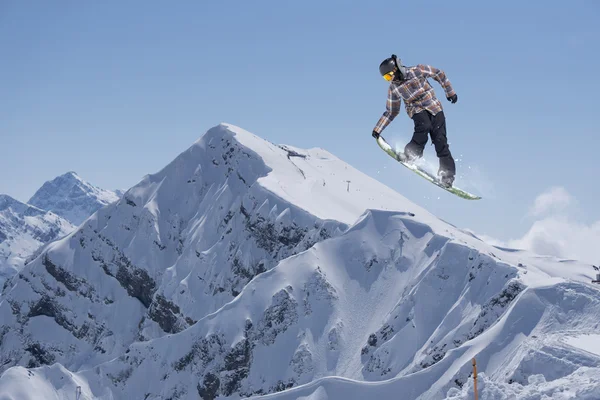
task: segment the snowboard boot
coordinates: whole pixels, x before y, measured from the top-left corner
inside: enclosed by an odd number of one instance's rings
[[[440,181],[443,186],[447,188],[451,188],[453,184],[455,178],[454,175],[453,175],[446,171],[442,170],[438,172],[438,176]]]
[[[404,154],[406,158],[406,163],[412,164],[414,163],[423,156],[423,147],[415,143],[413,139],[405,146],[404,150]]]
[[[405,160],[403,161],[409,164],[413,164],[414,163],[421,158],[422,155],[416,154],[412,151],[410,149],[406,149],[404,153]]]

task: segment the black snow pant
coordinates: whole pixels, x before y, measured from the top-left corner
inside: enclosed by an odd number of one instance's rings
[[[439,171],[444,173],[449,176],[454,176],[456,172],[455,163],[450,151],[447,141],[445,116],[442,110],[434,116],[429,111],[423,111],[413,115],[414,127],[414,133],[411,141],[405,147],[405,153],[411,158],[418,158],[422,157],[425,146],[428,140],[428,134],[430,134],[439,160]]]

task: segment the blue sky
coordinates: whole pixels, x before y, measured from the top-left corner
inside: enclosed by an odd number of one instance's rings
[[[600,222],[597,155],[600,143],[596,109],[600,93],[598,40],[600,5],[598,1],[548,2],[441,2],[253,1],[205,2],[184,0],[175,2],[42,2],[0,1],[0,191],[25,202],[42,183],[72,169],[88,181],[105,188],[129,188],[148,173],[155,173],[215,124],[230,122],[273,142],[307,148],[322,147],[453,224],[504,241],[525,237],[536,223],[550,216],[600,233]],[[444,69],[460,98],[455,105],[446,101],[439,85],[431,81],[445,109],[451,151],[459,161],[457,185],[484,195],[478,203],[458,199],[417,177],[382,153],[369,134],[385,107],[387,84],[378,74],[379,62],[394,52],[408,65],[423,63]],[[411,137],[413,124],[403,111],[384,133],[389,141],[403,144]],[[544,215],[533,210],[537,197],[555,193],[557,207],[546,207]],[[425,157],[437,164],[433,146],[426,146]]]

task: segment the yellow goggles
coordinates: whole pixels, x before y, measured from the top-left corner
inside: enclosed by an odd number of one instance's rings
[[[393,79],[394,75],[394,73],[395,71],[391,72],[390,72],[384,75],[383,74],[383,78],[387,81],[391,81]]]

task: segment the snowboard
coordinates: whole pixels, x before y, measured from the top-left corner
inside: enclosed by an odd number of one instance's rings
[[[423,178],[437,186],[461,198],[469,200],[474,200],[481,199],[481,197],[465,191],[455,186],[447,187],[442,184],[437,177],[428,172],[416,165],[405,162],[406,158],[405,154],[402,152],[396,152],[386,141],[381,135],[377,139],[378,145],[389,155],[397,161]]]

